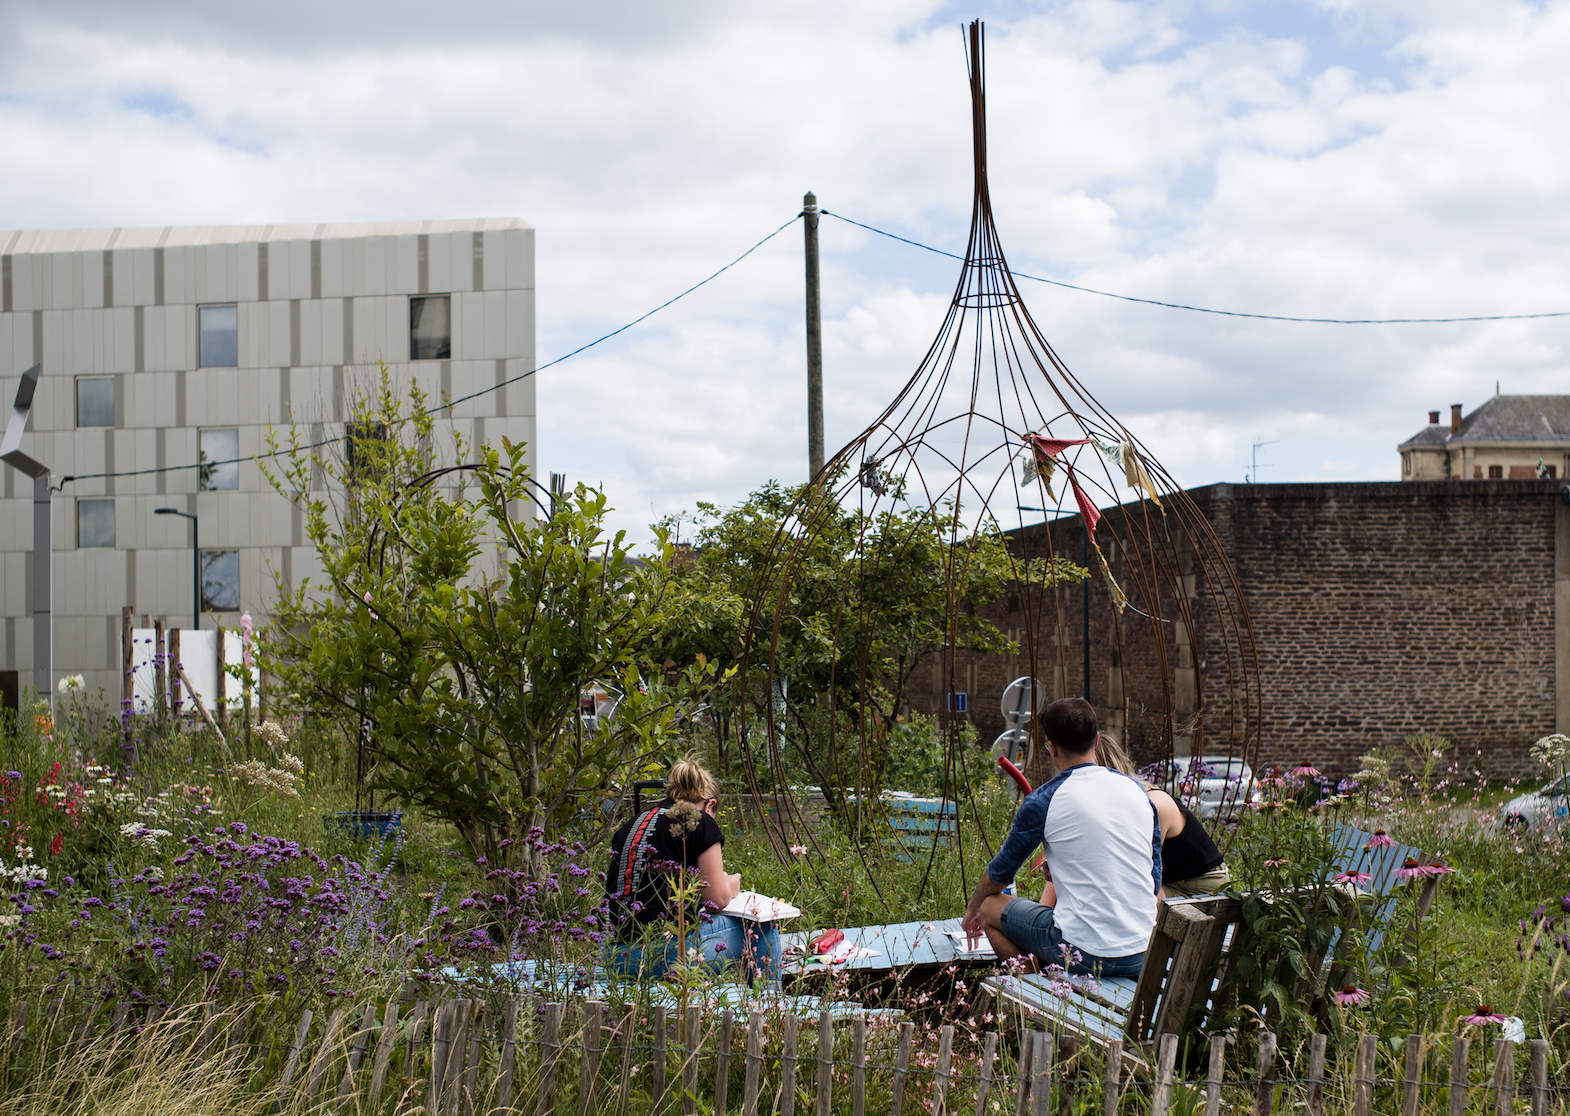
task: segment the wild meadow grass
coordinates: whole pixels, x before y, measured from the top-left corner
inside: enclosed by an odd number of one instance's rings
[[[11,899],[0,919],[0,1021],[28,1002],[34,1015],[25,1036],[0,1052],[0,1113],[240,1113],[268,1108],[258,1084],[281,1058],[276,1042],[241,1059],[193,1062],[188,1028],[146,1026],[156,1007],[169,1020],[207,1012],[286,1022],[308,1008],[323,1016],[340,1004],[465,994],[455,980],[485,976],[498,961],[526,958],[549,962],[568,978],[551,992],[571,1002],[583,997],[584,973],[599,973],[605,829],[591,816],[569,833],[536,836],[552,867],[548,880],[529,879],[506,864],[476,864],[450,824],[407,809],[396,838],[358,841],[330,819],[357,806],[351,737],[330,721],[290,721],[276,746],[255,733],[251,755],[226,753],[211,732],[135,725],[130,737],[67,704],[54,723],[30,719],[0,729],[0,865]],[[1365,884],[1396,897],[1384,951],[1364,958],[1353,975],[1368,1001],[1338,1006],[1323,988],[1296,1031],[1271,1014],[1240,1021],[1230,1073],[1243,1079],[1259,1024],[1282,1030],[1284,1081],[1302,1070],[1311,1029],[1331,1034],[1330,1066],[1348,1066],[1358,1035],[1377,1034],[1384,1076],[1398,1075],[1406,1034],[1418,1033],[1438,1051],[1461,1032],[1475,1037],[1479,1076],[1500,1028],[1463,1023],[1484,1004],[1552,1044],[1554,1073],[1570,1078],[1570,865],[1563,832],[1510,833],[1498,827],[1496,809],[1513,788],[1482,787],[1455,774],[1252,815],[1216,833],[1240,878],[1262,880],[1289,830],[1305,861],[1290,870],[1313,876],[1316,841],[1336,820],[1389,833],[1456,869],[1437,883],[1431,911],[1417,918],[1418,888],[1393,880]],[[821,818],[809,832],[771,835],[739,813],[724,817],[726,866],[749,888],[795,902],[804,912],[791,931],[954,917],[1006,830],[1017,799],[1001,780],[988,785],[962,813],[957,840],[934,851],[900,847],[887,827]],[[1006,1022],[979,1007],[975,974],[951,973],[870,981],[839,973],[797,990],[901,1010],[916,1026],[912,1065],[930,1071],[941,1026],[955,1025],[954,1074],[976,1073],[984,1036]],[[876,1021],[867,1038],[874,1059],[890,1057],[898,1022]],[[130,1007],[123,1034],[107,1035],[105,1022],[122,1002]],[[1087,1084],[1102,1073],[1094,1050],[1079,1055]],[[1197,1035],[1184,1065],[1202,1063],[1205,1041]],[[1011,1037],[1003,1045],[999,1073],[1018,1050]],[[288,1112],[326,1110],[293,1096]],[[96,1018],[87,1039],[69,1027]],[[1039,890],[1040,878],[1024,878],[1019,893]],[[40,1031],[46,1009],[63,1021]],[[1301,1092],[1288,1081],[1282,1103]]]

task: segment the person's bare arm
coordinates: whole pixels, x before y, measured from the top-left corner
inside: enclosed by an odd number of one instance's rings
[[[983,871],[980,879],[971,897],[962,920],[962,926],[967,934],[967,945],[973,949],[978,940],[984,935],[985,923],[983,912],[983,903],[988,898],[1002,893],[1006,885],[993,882],[987,872]]]
[[[704,901],[723,908],[740,893],[740,874],[729,874],[724,871],[722,845],[717,842],[699,855],[697,867],[706,884],[702,897]]]
[[[1170,839],[1183,831],[1185,823],[1181,810],[1171,795],[1162,790],[1153,788],[1148,791],[1151,800],[1156,808],[1161,827],[1163,840]]]

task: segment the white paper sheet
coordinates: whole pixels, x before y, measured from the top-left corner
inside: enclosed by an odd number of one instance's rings
[[[749,891],[742,891],[720,912],[756,922],[770,922],[802,915],[801,910],[781,900]]]
[[[995,952],[992,947],[989,940],[984,936],[979,940],[974,948],[970,947],[967,933],[963,930],[946,932],[953,943],[956,956],[975,957],[982,957],[995,956]]]

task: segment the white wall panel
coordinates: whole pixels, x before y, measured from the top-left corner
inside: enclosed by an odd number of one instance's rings
[[[392,261],[396,268],[389,286],[390,293],[418,293],[418,235],[404,235],[393,238],[395,245]]]
[[[454,253],[450,235],[442,234],[428,235],[428,281],[427,290],[431,293],[450,292],[454,290],[453,265]]]

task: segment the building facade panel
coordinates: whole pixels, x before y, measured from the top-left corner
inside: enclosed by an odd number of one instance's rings
[[[240,606],[264,622],[276,576],[320,576],[297,510],[273,491],[253,455],[264,452],[267,427],[304,422],[303,439],[340,437],[354,393],[372,388],[380,358],[403,389],[416,380],[435,400],[443,387],[459,396],[495,386],[504,371],[534,367],[532,264],[532,229],[507,219],[384,224],[68,230],[0,234],[11,276],[0,321],[0,391],[15,392],[16,375],[38,359],[44,368],[24,449],[50,466],[56,479],[78,474],[54,502],[55,673],[84,673],[92,687],[118,699],[119,615],[123,604],[177,627],[189,627],[193,605],[190,523],[176,516],[154,516],[155,508],[172,507],[200,516],[202,549],[238,550]],[[7,468],[0,507],[0,568],[6,571],[3,666],[32,675],[31,482]],[[502,334],[480,323],[473,339],[454,328],[452,360],[411,360],[409,297],[423,294],[470,298],[477,279],[504,302]],[[535,442],[533,384],[528,381],[466,403],[458,417],[440,416],[437,430],[457,424],[467,434]],[[237,489],[199,492],[200,431],[234,428],[238,437]],[[236,305],[236,366],[200,367],[198,308]],[[113,546],[77,546],[78,514],[92,516],[94,541],[104,542],[103,505],[79,512],[78,501],[110,501]],[[78,425],[77,386],[80,379],[110,384],[113,422],[105,423],[105,388],[92,388],[95,410]],[[467,348],[484,354],[483,363],[458,357]],[[238,612],[203,618],[234,624]]]

